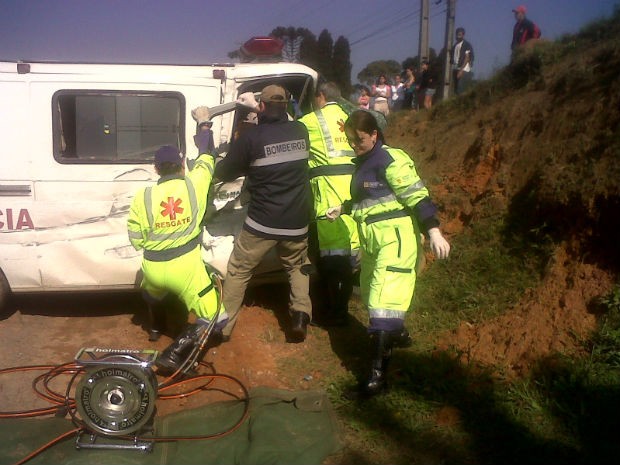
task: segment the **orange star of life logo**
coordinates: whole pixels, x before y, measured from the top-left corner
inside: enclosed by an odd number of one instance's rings
[[[167,202],[163,201],[159,204],[164,209],[160,212],[164,216],[169,216],[170,220],[176,220],[176,213],[182,214],[184,210],[180,205],[182,203],[182,199],[176,199],[176,200],[172,197],[168,197]]]
[[[340,132],[344,132],[345,121],[342,119],[341,119],[337,122],[339,127]]]

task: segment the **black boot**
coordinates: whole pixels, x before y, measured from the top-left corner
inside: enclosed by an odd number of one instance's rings
[[[166,306],[161,302],[148,303],[149,323],[149,327],[148,331],[149,337],[149,341],[154,342],[158,340],[166,328]]]
[[[302,342],[305,340],[307,333],[307,326],[310,321],[310,317],[307,313],[299,311],[293,311],[291,314],[291,342]]]
[[[166,375],[172,374],[180,368],[188,357],[197,344],[200,337],[203,332],[208,327],[205,325],[193,324],[186,327],[173,343],[166,348],[157,358],[155,362],[159,373]]]
[[[209,336],[205,345],[205,349],[213,348],[218,346],[225,342],[227,342],[230,340],[230,336],[223,334],[221,329],[217,328],[213,328],[213,329]]]
[[[327,256],[321,258],[319,262],[319,267],[321,274],[321,280],[325,290],[325,302],[321,317],[318,321],[320,326],[330,327],[347,325],[348,319],[348,305],[352,292],[352,270],[350,256]]]
[[[334,291],[334,324],[337,326],[342,326],[347,325],[349,315],[348,310],[348,306],[352,293],[353,287],[351,266],[349,257],[339,257],[344,259],[341,263],[339,278],[336,289]]]
[[[370,339],[371,351],[372,357],[370,375],[368,379],[362,386],[362,390],[365,395],[370,396],[378,394],[387,389],[387,382],[386,377],[388,364],[391,356],[392,344],[390,333],[386,331],[371,332]]]
[[[395,331],[390,333],[393,343],[393,347],[402,348],[406,348],[411,347],[412,343],[412,339],[407,329],[403,328],[403,329],[399,331]]]

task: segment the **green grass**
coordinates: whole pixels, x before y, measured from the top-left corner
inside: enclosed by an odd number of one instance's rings
[[[591,346],[590,357],[583,359],[568,358],[560,354],[554,354],[541,361],[528,378],[500,382],[491,372],[462,364],[450,353],[433,351],[418,344],[410,349],[395,351],[392,362],[391,390],[385,395],[370,399],[349,399],[346,394],[352,387],[353,377],[340,375],[329,382],[328,392],[345,431],[348,447],[334,464],[372,464],[376,463],[405,464],[418,463],[441,464],[529,464],[533,463],[608,464],[620,451],[616,436],[620,407],[618,400],[620,393],[620,287],[600,300],[603,314],[598,332],[586,343]],[[434,334],[450,324],[444,322],[434,327],[426,322],[425,330]],[[489,254],[489,260],[502,256],[504,265],[515,259],[505,254]],[[434,263],[427,275],[445,272]],[[479,281],[463,279],[463,285],[476,287]],[[414,315],[409,323],[415,326],[423,316]],[[444,411],[453,412],[447,421],[440,421]],[[478,317],[493,315],[476,310]],[[517,297],[504,295],[501,302]],[[440,288],[445,290],[450,286],[444,283]],[[475,238],[469,238],[470,245],[475,243]]]
[[[615,438],[620,407],[620,286],[599,301],[600,329],[585,344],[591,356],[581,359],[554,354],[542,360],[527,378],[512,380],[499,380],[496,372],[461,362],[455,352],[437,350],[432,344],[442,332],[455,328],[461,321],[482,322],[505,312],[520,299],[525,289],[540,284],[540,272],[549,255],[546,247],[524,248],[519,237],[506,235],[506,226],[501,218],[490,215],[453,240],[453,254],[448,261],[434,261],[419,277],[414,306],[405,322],[414,336],[414,347],[394,350],[390,370],[390,391],[384,395],[366,400],[353,395],[358,381],[366,376],[367,314],[357,298],[349,305],[353,321],[348,327],[316,332],[320,349],[309,352],[300,367],[299,361],[282,360],[286,373],[297,373],[298,378],[311,368],[322,373],[318,386],[328,393],[345,437],[346,448],[326,463],[343,465],[388,463],[394,465],[423,464],[529,464],[534,463],[605,464],[620,453],[620,442]]]
[[[515,240],[502,240],[503,220],[497,217],[490,217],[481,220],[474,224],[471,230],[457,236],[453,240],[450,258],[445,261],[436,261],[419,275],[414,297],[411,323],[416,334],[434,334],[438,332],[453,329],[459,324],[464,321],[474,324],[501,314],[518,302],[525,290],[539,283],[541,262],[547,256],[539,250],[523,250]]]

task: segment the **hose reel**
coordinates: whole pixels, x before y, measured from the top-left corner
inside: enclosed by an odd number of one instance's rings
[[[146,350],[83,348],[77,354],[75,358],[77,364],[86,371],[77,384],[75,394],[76,409],[87,430],[88,439],[84,433],[79,434],[76,443],[76,448],[98,448],[151,450],[153,442],[137,440],[138,435],[142,436],[152,434],[157,394],[157,382],[154,373],[150,367],[157,357],[157,350]],[[134,438],[133,443],[110,440],[128,436]]]

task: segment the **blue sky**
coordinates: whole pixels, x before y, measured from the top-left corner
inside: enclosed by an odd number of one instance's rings
[[[381,59],[393,59],[399,62],[418,53],[419,0],[371,1],[367,0],[243,0],[234,2],[229,0],[97,0],[0,0],[0,60],[36,60],[196,64],[200,63],[231,62],[226,53],[239,48],[251,36],[266,35],[277,26],[307,27],[318,37],[323,28],[329,30],[334,40],[342,34],[351,43],[352,79],[356,83],[356,74],[368,63]],[[526,2],[507,0],[457,0],[456,25],[466,28],[466,37],[474,46],[476,62],[475,71],[478,77],[488,77],[494,70],[508,62],[514,17],[511,10],[519,4],[527,5],[529,17],[539,25],[545,38],[554,39],[566,33],[577,32],[583,25],[611,14],[620,0],[533,0]],[[442,48],[445,26],[446,0],[430,0],[431,44],[437,51]]]

